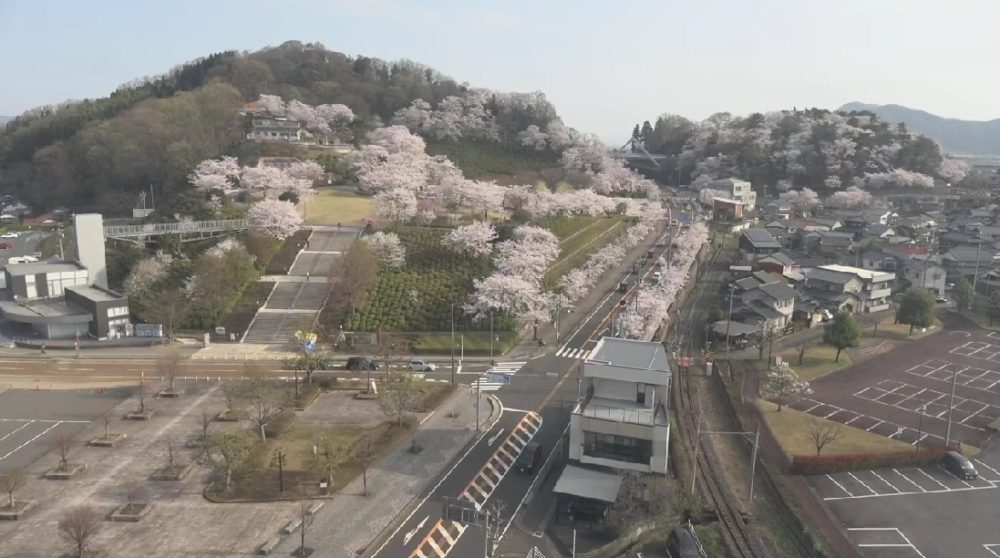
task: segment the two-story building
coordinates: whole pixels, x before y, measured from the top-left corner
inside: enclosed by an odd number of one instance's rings
[[[778,281],[758,285],[741,293],[741,300],[742,304],[739,310],[739,315],[744,318],[744,322],[751,321],[759,323],[764,322],[770,328],[781,329],[792,322],[794,310],[794,300],[797,292],[786,283]]]
[[[752,188],[750,182],[734,178],[727,178],[714,181],[711,187],[717,190],[721,190],[727,193],[727,197],[743,203],[747,210],[752,212],[756,206],[756,193]]]
[[[892,282],[896,279],[893,273],[840,265],[826,265],[803,270],[805,277],[805,292],[811,299],[822,301],[823,307],[829,310],[846,310],[853,313],[865,313],[882,311],[889,309],[889,298],[892,292]]]
[[[583,364],[581,384],[582,396],[571,414],[569,457],[580,464],[602,466],[618,469],[665,474],[667,470],[670,431],[669,398],[671,375],[666,350],[661,343],[603,337]]]
[[[302,141],[304,130],[301,122],[283,117],[259,116],[254,116],[250,118],[249,129],[247,133],[247,139],[257,141],[275,141],[298,142]]]
[[[751,263],[761,258],[778,252],[782,250],[782,246],[766,229],[756,228],[743,230],[739,242],[739,253],[741,262]]]
[[[908,282],[910,287],[927,289],[933,293],[938,297],[942,297],[945,295],[947,280],[947,273],[945,269],[931,260],[930,258],[925,257],[923,260],[915,259],[908,260],[903,269],[903,278]]]

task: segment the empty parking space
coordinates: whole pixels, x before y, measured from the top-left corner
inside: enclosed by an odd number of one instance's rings
[[[951,350],[950,353],[957,355],[980,360],[984,360],[997,363],[1000,363],[1000,346],[992,343],[979,341],[969,341]]]
[[[1000,372],[990,369],[964,365],[940,359],[932,359],[907,369],[908,373],[915,376],[932,379],[941,382],[950,383],[954,380],[956,384],[972,389],[1000,395]]]
[[[811,476],[810,481],[819,496],[826,501],[874,498],[913,495],[928,495],[977,490],[993,490],[1000,484],[1000,474],[994,468],[979,460],[973,461],[979,473],[979,478],[972,480],[959,479],[942,468],[934,465],[888,468]]]
[[[880,558],[928,558],[925,554],[920,551],[900,529],[891,527],[861,527],[848,529],[850,536],[862,550],[863,555],[867,557]]]
[[[925,444],[933,440],[939,442],[943,441],[943,437],[936,434],[925,431],[916,424],[912,426],[899,424],[899,423],[820,401],[814,398],[803,398],[788,405],[793,408],[813,415],[825,418],[850,426],[885,436],[889,438],[916,445],[918,439]]]
[[[857,397],[906,411],[937,419],[947,418],[952,399],[949,393],[894,380],[882,380],[874,385],[861,389],[853,395]],[[957,396],[953,398],[954,408],[952,412],[952,419],[955,423],[986,432],[986,427],[1000,415],[1000,407],[979,400]]]

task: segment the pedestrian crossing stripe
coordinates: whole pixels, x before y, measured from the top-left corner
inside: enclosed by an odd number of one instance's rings
[[[476,380],[472,382],[472,387],[482,392],[490,392],[497,391],[507,384],[507,382],[500,382],[490,381],[490,375],[496,376],[500,375],[511,376],[515,375],[527,362],[525,361],[513,361],[511,362],[502,362],[498,363],[479,376]]]
[[[555,356],[585,360],[588,358],[592,350],[577,348],[572,348],[565,346],[558,351]]]

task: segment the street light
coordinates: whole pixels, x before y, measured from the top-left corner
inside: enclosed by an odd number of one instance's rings
[[[945,443],[946,447],[950,445],[951,438],[952,422],[957,376],[958,371],[956,369],[952,374],[950,397],[948,414],[948,418]]]
[[[725,345],[725,358],[728,363],[729,358],[730,340],[730,329],[732,318],[732,313],[734,293],[736,286],[735,282],[730,285],[729,301]]]

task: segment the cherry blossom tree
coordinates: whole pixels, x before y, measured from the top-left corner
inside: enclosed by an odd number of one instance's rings
[[[960,182],[968,175],[970,168],[968,164],[961,160],[949,158],[944,158],[940,166],[938,173],[942,178],[952,184]]]
[[[491,224],[482,221],[478,221],[469,225],[458,227],[442,238],[442,245],[460,253],[478,257],[490,254],[493,248],[492,242],[497,238],[497,232]]]
[[[924,174],[904,169],[897,168],[887,172],[877,173],[866,173],[864,179],[869,188],[879,189],[885,187],[918,188],[933,188],[934,184],[933,178]]]
[[[423,99],[418,98],[413,101],[410,106],[397,110],[392,119],[392,123],[405,126],[410,130],[417,133],[424,133],[429,131],[428,123],[432,120],[433,117],[431,105]]]
[[[417,200],[413,191],[402,188],[394,188],[396,189],[382,191],[375,195],[373,199],[374,210],[378,216],[387,218],[397,225],[407,222],[417,214]]]
[[[145,258],[135,264],[124,281],[123,290],[126,295],[134,298],[143,294],[153,285],[167,276],[169,266],[172,262],[172,257],[161,252],[153,256]]]
[[[702,205],[710,207],[714,205],[714,198],[728,198],[729,196],[726,192],[709,188],[705,188],[699,191],[699,201]]]
[[[812,392],[809,382],[800,379],[797,373],[790,367],[788,363],[784,361],[767,372],[764,377],[763,390],[777,405],[777,409],[780,413],[783,406],[788,404],[801,397],[811,394]]]
[[[845,190],[834,193],[827,198],[826,205],[836,208],[847,208],[866,207],[871,205],[873,197],[870,193],[856,186],[851,186]]]
[[[386,127],[378,128],[369,133],[368,138],[369,142],[373,145],[377,145],[385,148],[389,154],[396,153],[405,152],[417,154],[424,154],[426,146],[425,141],[418,136],[411,133],[405,126],[393,125]]]
[[[258,101],[259,105],[270,114],[274,116],[285,116],[286,112],[286,104],[280,96],[260,94]]]
[[[314,161],[299,161],[290,165],[285,171],[288,176],[294,179],[308,180],[311,184],[323,180],[324,174],[323,167]]]
[[[365,192],[374,194],[380,191],[399,188],[415,191],[422,189],[427,185],[429,177],[429,159],[426,154],[403,151],[390,152],[384,145],[366,145],[351,159],[361,188]]]
[[[289,202],[272,199],[265,199],[252,205],[248,212],[248,218],[251,230],[262,235],[281,240],[288,238],[300,228],[303,222],[302,217],[293,204]]]
[[[198,189],[203,191],[220,190],[226,193],[234,191],[239,180],[240,172],[240,167],[235,157],[224,156],[219,159],[210,159],[200,162],[188,176],[189,182]]]
[[[818,206],[819,202],[818,194],[814,190],[807,188],[785,192],[779,195],[779,200],[789,204],[794,211],[800,215],[804,215]]]
[[[548,141],[548,134],[542,132],[537,125],[531,124],[517,135],[517,139],[520,145],[539,151],[546,149]]]
[[[405,263],[406,251],[401,241],[396,233],[389,233],[380,231],[373,234],[361,237],[367,244],[370,250],[376,257],[382,265],[389,267],[402,267]]]
[[[235,251],[245,250],[243,243],[234,238],[228,237],[206,250],[205,254],[212,257],[220,257],[230,252]]]
[[[473,282],[475,292],[471,302],[464,307],[465,311],[478,321],[496,313],[506,313],[517,317],[523,321],[541,320],[548,313],[549,299],[542,293],[538,284],[524,277],[502,274],[494,274],[483,279],[478,279]]]
[[[460,185],[463,190],[463,194],[464,204],[478,211],[482,211],[485,219],[490,211],[502,211],[506,192],[506,188],[499,186],[493,182],[464,180]]]

